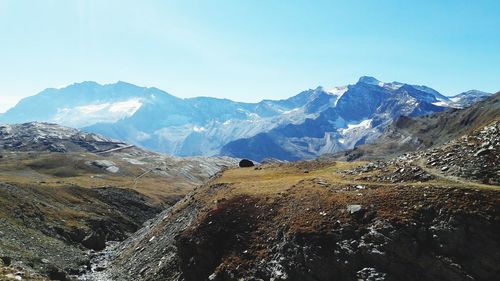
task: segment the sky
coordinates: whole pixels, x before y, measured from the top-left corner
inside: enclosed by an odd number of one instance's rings
[[[33,95],[49,87],[61,87],[77,82],[90,80],[105,83],[124,81],[142,86],[154,86],[180,97],[209,96],[252,102],[264,99],[281,99],[318,86],[330,87],[355,83],[361,75],[370,75],[387,82],[396,81],[430,86],[446,95],[453,95],[471,89],[493,92],[500,90],[500,1],[370,0],[329,1],[313,0],[214,0],[142,1],[112,0],[101,1],[53,0],[0,0],[0,112],[4,111],[24,97]]]

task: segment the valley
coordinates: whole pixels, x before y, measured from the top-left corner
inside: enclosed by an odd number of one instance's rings
[[[100,136],[53,124],[39,123],[26,123],[19,125],[5,125],[0,127],[0,210],[0,256],[7,261],[3,263],[16,269],[7,270],[6,274],[23,273],[15,275],[27,279],[47,277],[51,279],[62,280],[74,279],[90,266],[90,258],[109,243],[123,240],[142,227],[143,223],[153,218],[164,209],[170,207],[221,169],[238,164],[237,160],[229,158],[175,158],[151,152]]]

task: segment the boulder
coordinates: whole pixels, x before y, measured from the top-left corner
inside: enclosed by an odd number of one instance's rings
[[[347,211],[351,214],[357,213],[358,212],[362,210],[362,206],[357,204],[352,204],[354,205],[347,205]]]
[[[239,167],[251,167],[255,166],[253,162],[250,160],[246,159],[242,159],[239,163]]]
[[[56,280],[65,281],[70,280],[67,275],[65,271],[55,266],[50,266],[48,269],[48,276],[50,280]]]

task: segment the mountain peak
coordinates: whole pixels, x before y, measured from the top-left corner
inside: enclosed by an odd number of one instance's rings
[[[78,82],[71,84],[67,86],[62,87],[59,89],[63,89],[71,87],[92,87],[101,86],[100,84],[94,81],[81,81],[83,82]]]
[[[369,76],[363,76],[359,78],[358,83],[362,83],[374,85],[377,85],[382,82],[373,77]]]
[[[141,87],[134,84],[120,80],[115,83],[112,83],[108,85],[117,86],[123,86],[130,87],[128,86],[135,87]]]

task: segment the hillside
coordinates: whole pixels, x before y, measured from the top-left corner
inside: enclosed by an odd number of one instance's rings
[[[47,123],[27,123],[0,126],[0,216],[0,256],[4,265],[11,266],[2,269],[8,274],[20,272],[27,276],[47,276],[57,280],[79,275],[90,266],[89,259],[98,251],[104,249],[107,244],[123,240],[142,227],[143,223],[154,217],[164,209],[174,204],[192,190],[222,169],[237,164],[237,160],[228,158],[175,158],[147,151],[140,148],[94,134],[86,133],[75,129]]]
[[[251,280],[256,278],[267,280],[496,280],[499,274],[500,244],[496,237],[500,237],[500,190],[499,181],[500,123],[494,122],[474,130],[467,136],[434,150],[414,152],[392,160],[372,163],[360,162],[337,162],[321,160],[226,170],[202,187],[197,189],[124,242],[108,250],[106,258],[98,260],[98,265],[106,269],[85,275],[84,280]],[[488,172],[480,174],[457,173],[451,168],[457,161],[471,162],[467,168],[480,167]],[[451,148],[456,150],[454,155],[449,154]]]

